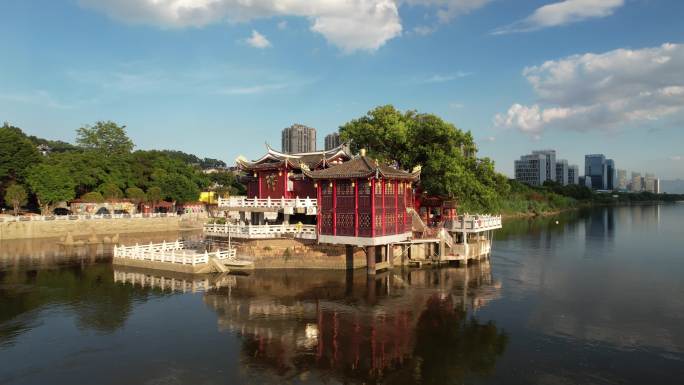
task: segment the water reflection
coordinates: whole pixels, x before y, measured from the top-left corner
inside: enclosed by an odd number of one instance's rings
[[[349,277],[342,273],[324,272],[314,274],[290,271],[259,272],[253,277],[237,277],[235,285],[205,294],[205,303],[218,314],[219,330],[238,333],[242,339],[242,355],[253,369],[268,369],[281,378],[291,378],[313,373],[320,376],[331,376],[344,381],[368,381],[446,383],[459,382],[467,375],[489,373],[505,349],[508,337],[491,322],[481,323],[474,314],[478,309],[499,296],[500,285],[493,281],[489,265],[485,263],[464,269],[419,270],[389,273],[369,280],[362,272]]]
[[[201,238],[201,232],[195,231],[136,233],[126,234],[110,234],[87,237],[78,237],[74,240],[76,244],[64,244],[63,239],[55,238],[4,240],[0,241],[0,271],[16,269],[42,269],[81,263],[91,263],[110,260],[112,252],[112,239],[117,240],[121,243],[126,244],[158,242],[166,240],[184,239],[193,240]]]
[[[111,266],[99,264],[84,268],[77,266],[62,267],[58,269],[26,270],[20,271],[0,272],[0,346],[12,344],[18,336],[38,325],[41,318],[41,312],[59,307],[74,315],[77,327],[82,330],[90,330],[100,332],[113,332],[121,327],[131,312],[134,301],[149,297],[144,290],[131,290],[113,282]]]

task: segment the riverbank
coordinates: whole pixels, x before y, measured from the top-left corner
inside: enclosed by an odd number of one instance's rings
[[[66,238],[67,236],[84,238],[113,234],[143,233],[150,232],[171,232],[183,230],[201,229],[204,219],[198,217],[176,216],[167,217],[133,218],[111,218],[80,220],[52,220],[38,221],[32,220],[24,221],[0,222],[0,240],[54,238]]]

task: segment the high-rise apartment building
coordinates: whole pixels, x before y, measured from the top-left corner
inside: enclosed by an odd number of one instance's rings
[[[563,185],[569,185],[568,172],[569,168],[567,160],[562,159],[556,161],[555,167],[556,181],[557,182]]]
[[[295,153],[316,152],[316,129],[300,124],[293,124],[293,125],[282,130],[282,151],[286,153]]]
[[[535,186],[541,186],[547,179],[547,156],[541,154],[522,155],[519,160],[515,160],[514,165],[515,179],[520,182]],[[555,173],[555,166],[554,168],[554,175]]]
[[[618,169],[617,172],[617,187],[616,185],[617,190],[619,190],[623,191],[627,190],[628,184],[627,175],[627,171],[623,169]]]
[[[656,193],[656,183],[657,179],[656,179],[654,174],[650,173],[646,173],[644,178],[643,179],[643,191],[649,192]]]
[[[338,132],[334,132],[325,136],[325,151],[330,150],[339,146],[340,144],[340,136]]]
[[[546,176],[546,180],[557,181],[556,174],[556,150],[537,150],[532,152],[532,155],[543,155],[546,159],[545,172]]]
[[[575,185],[579,184],[579,169],[577,165],[570,165],[567,170],[568,174],[567,181],[568,179],[568,184],[572,184]]]
[[[629,190],[632,192],[641,192],[643,189],[643,181],[640,173],[632,172],[631,177],[631,181]]]
[[[606,184],[605,189],[610,190],[614,190],[617,188],[616,173],[615,164],[613,159],[606,159]]]

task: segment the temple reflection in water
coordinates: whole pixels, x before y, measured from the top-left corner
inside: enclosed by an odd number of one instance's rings
[[[465,269],[427,269],[389,272],[374,278],[367,278],[363,272],[354,274],[331,272],[259,271],[252,277],[236,277],[235,285],[205,292],[204,302],[218,314],[218,330],[237,333],[243,339],[242,350],[243,356],[253,368],[266,368],[285,379],[311,372],[344,380],[385,380],[413,382],[423,377],[435,381],[443,377],[447,383],[470,374],[486,373],[493,369],[497,358],[505,349],[507,336],[492,323],[480,323],[474,316],[478,309],[499,296],[500,285],[493,281],[489,264],[485,262]]]

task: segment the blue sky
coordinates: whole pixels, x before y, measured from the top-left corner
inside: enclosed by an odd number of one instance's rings
[[[536,0],[251,0],[0,0],[0,53],[0,118],[38,136],[73,141],[76,128],[102,119],[124,123],[138,148],[172,148],[233,162],[239,154],[252,159],[263,154],[265,141],[279,148],[281,129],[295,122],[317,127],[321,148],[324,135],[380,104],[438,114],[462,129],[473,131],[482,155],[493,158],[499,170],[511,176],[513,159],[534,149],[555,148],[559,156],[583,167],[584,153],[603,153],[615,159],[618,168],[654,172],[662,178],[684,178],[684,2],[676,0]]]

